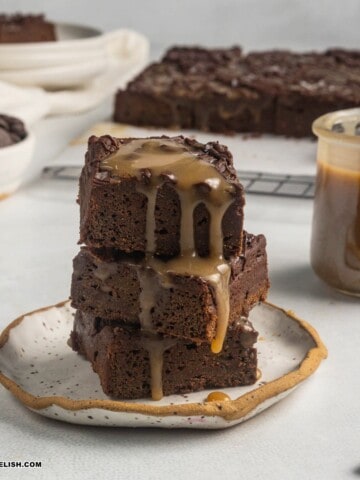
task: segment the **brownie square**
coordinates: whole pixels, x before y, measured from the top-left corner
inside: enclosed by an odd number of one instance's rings
[[[140,178],[133,176],[118,176],[104,167],[104,162],[134,140],[130,139],[119,139],[108,136],[90,138],[84,166],[80,178],[79,200],[80,208],[80,242],[92,248],[114,248],[127,253],[150,252],[158,256],[171,257],[179,255],[181,248],[180,232],[181,228],[182,209],[176,183],[171,174],[164,172],[161,184],[157,186],[157,193],[154,214],[154,247],[148,247],[146,235],[148,198],[144,193],[151,174],[151,164]],[[231,155],[227,148],[213,141],[205,145],[180,136],[171,138],[163,136],[143,140],[160,142],[168,142],[176,148],[182,148],[200,162],[206,163],[228,186],[231,201],[223,216],[221,226],[223,241],[223,255],[227,258],[241,253],[244,196],[242,187],[236,176]],[[193,232],[195,247],[199,256],[209,255],[211,241],[209,232],[211,220],[206,204],[207,196],[211,194],[206,184],[193,185],[200,191],[204,187],[203,201],[195,208],[193,216]]]
[[[128,399],[145,398],[151,396],[155,397],[163,395],[182,394],[210,388],[225,388],[253,384],[257,377],[257,359],[256,350],[253,346],[257,338],[257,333],[249,322],[243,319],[230,327],[222,352],[216,355],[211,352],[208,344],[199,342],[195,343],[182,339],[171,339],[159,336],[150,338],[146,336],[138,329],[132,329],[124,326],[120,323],[99,327],[97,318],[77,310],[71,340],[73,349],[83,355],[91,362],[93,369],[99,376],[102,387],[105,393],[113,398]],[[157,374],[154,376],[154,367],[150,364],[154,345],[159,349],[160,355]]]
[[[131,258],[127,255],[113,256],[113,252],[95,252],[83,247],[79,254],[75,257],[71,291],[72,305],[82,311],[103,319],[102,321],[120,321],[125,324],[140,327],[141,323],[140,315],[141,311],[140,301],[141,287],[140,275],[146,275],[156,292],[153,305],[148,306],[151,310],[151,329],[156,332],[197,340],[211,342],[215,336],[218,324],[217,305],[212,285],[203,278],[194,275],[166,274],[152,269],[143,257]],[[243,254],[239,257],[233,257],[230,262],[231,272],[229,283],[230,294],[230,313],[229,324],[234,323],[240,316],[247,316],[251,308],[260,301],[265,300],[269,286],[265,237],[261,235],[255,236],[245,232],[243,243]]]

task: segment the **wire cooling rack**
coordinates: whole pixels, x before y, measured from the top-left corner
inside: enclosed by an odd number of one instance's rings
[[[315,185],[315,177],[307,175],[276,174],[253,171],[236,170],[246,193],[253,194],[299,198],[306,198],[310,199],[314,197]],[[62,180],[78,180],[81,171],[81,167],[75,166],[52,166],[44,168],[42,174],[43,178],[57,179]]]
[[[313,198],[315,191],[315,177],[308,175],[275,174],[252,171],[244,171],[238,170],[237,172],[244,187],[246,193],[277,196],[301,198]]]

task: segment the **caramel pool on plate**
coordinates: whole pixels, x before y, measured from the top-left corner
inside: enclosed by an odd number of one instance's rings
[[[329,285],[345,293],[360,296],[360,127],[360,109],[352,109],[328,114],[315,121],[313,127],[314,132],[318,137],[317,176],[313,219],[311,249],[311,264],[317,275]]]

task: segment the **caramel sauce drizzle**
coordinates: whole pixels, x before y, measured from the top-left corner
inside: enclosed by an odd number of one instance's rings
[[[150,364],[151,380],[151,394],[153,400],[160,400],[163,396],[163,385],[162,378],[163,360],[163,356],[164,352],[170,348],[176,343],[175,339],[166,338],[162,338],[154,336],[153,338],[149,337],[143,337],[142,341],[142,345],[147,351],[149,355]]]
[[[221,259],[214,257],[203,258],[189,254],[183,256],[177,257],[166,262],[159,260],[154,257],[149,257],[149,265],[166,280],[163,285],[171,286],[171,282],[169,282],[169,274],[190,275],[203,278],[210,284],[214,291],[217,308],[217,326],[216,335],[211,344],[211,349],[213,353],[217,353],[221,352],[227,329],[230,308],[229,305],[229,282],[231,270],[229,265]]]
[[[165,262],[158,259],[151,255],[146,257],[146,264],[161,276],[161,285],[171,287],[170,273],[200,277],[208,281],[214,292],[217,308],[217,331],[211,346],[212,353],[219,353],[222,348],[227,329],[229,316],[229,292],[230,266],[223,256],[222,218],[233,200],[234,187],[228,183],[213,165],[200,159],[184,147],[166,139],[137,139],[123,145],[116,153],[101,161],[101,170],[111,171],[112,177],[135,177],[139,180],[136,189],[147,197],[146,238],[146,248],[148,252],[154,252],[156,246],[155,229],[155,214],[157,191],[166,178],[173,183],[179,197],[181,206],[180,249],[181,253],[178,257]],[[156,302],[157,286],[146,267],[138,269],[138,276],[141,288],[140,300],[141,310],[140,319],[142,331],[155,334],[152,326],[151,311]],[[162,372],[163,352],[173,345],[166,338],[162,340],[144,340],[143,344],[150,355],[152,399],[159,399],[162,395]],[[206,258],[199,257],[195,249],[193,211],[199,203],[204,203],[210,214],[210,255]]]

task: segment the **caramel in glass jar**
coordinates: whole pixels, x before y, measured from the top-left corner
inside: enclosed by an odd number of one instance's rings
[[[317,275],[329,285],[345,293],[360,296],[360,135],[356,132],[360,125],[360,108],[346,111],[335,112],[324,116],[315,121],[313,126],[314,132],[319,138],[318,149],[317,176],[312,230],[311,253],[311,264]]]

